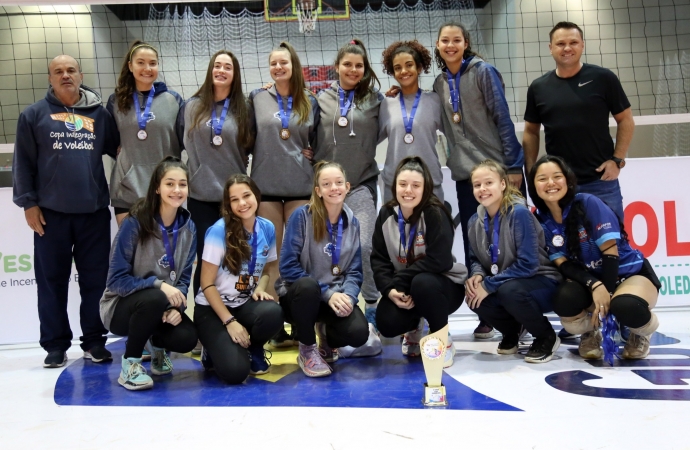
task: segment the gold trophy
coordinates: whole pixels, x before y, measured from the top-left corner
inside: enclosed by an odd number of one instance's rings
[[[444,328],[426,336],[420,342],[420,349],[426,378],[427,382],[424,385],[424,396],[422,400],[425,407],[444,407],[448,406],[445,386],[441,383],[445,355],[447,348],[448,324]]]

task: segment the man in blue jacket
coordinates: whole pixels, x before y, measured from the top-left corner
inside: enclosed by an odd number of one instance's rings
[[[69,281],[73,259],[76,266],[81,297],[80,320],[83,335],[80,339],[85,358],[98,363],[113,358],[105,348],[106,332],[99,315],[99,300],[105,288],[109,260],[110,238],[110,218],[108,189],[104,171],[102,155],[116,156],[119,139],[113,119],[102,105],[100,95],[82,84],[83,76],[76,60],[65,54],[53,59],[49,66],[49,88],[45,98],[23,110],[18,120],[13,167],[13,201],[24,209],[27,223],[34,232],[34,264],[38,295],[38,307],[40,323],[40,344],[48,353],[43,367],[52,368],[64,366],[73,335],[70,327],[67,310]]]

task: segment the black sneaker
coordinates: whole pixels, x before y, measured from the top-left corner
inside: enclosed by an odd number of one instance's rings
[[[558,337],[562,340],[573,340],[577,338],[579,336],[570,333],[564,328],[562,328],[558,333]]]
[[[108,360],[112,360],[112,356],[111,352],[107,350],[104,346],[96,345],[89,350],[84,352],[84,359],[90,359],[92,362],[97,363],[103,362]]]
[[[535,339],[525,357],[525,361],[529,363],[544,363],[551,360],[555,352],[560,347],[560,338],[557,337],[555,333],[551,333],[548,337],[539,337]]]
[[[44,368],[56,368],[64,366],[68,360],[66,352],[62,351],[50,351],[46,357],[43,364]]]
[[[283,327],[276,335],[271,338],[269,342],[272,347],[277,348],[282,348],[294,346],[298,345],[298,341],[293,332],[292,335],[287,333]]]
[[[499,354],[506,355],[515,354],[518,350],[519,338],[519,334],[511,334],[509,335],[503,335],[502,341],[498,344],[497,353]]]

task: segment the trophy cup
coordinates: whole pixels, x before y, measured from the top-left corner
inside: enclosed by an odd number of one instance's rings
[[[427,382],[424,385],[424,396],[422,400],[425,407],[446,407],[448,404],[445,387],[441,382],[447,342],[448,330],[448,324],[444,328],[426,336],[420,342],[420,347],[424,370]]]

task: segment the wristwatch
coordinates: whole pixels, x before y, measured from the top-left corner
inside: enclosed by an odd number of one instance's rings
[[[618,168],[621,169],[625,167],[626,163],[625,159],[618,158],[614,156],[610,158],[612,159],[611,160],[615,162]]]

